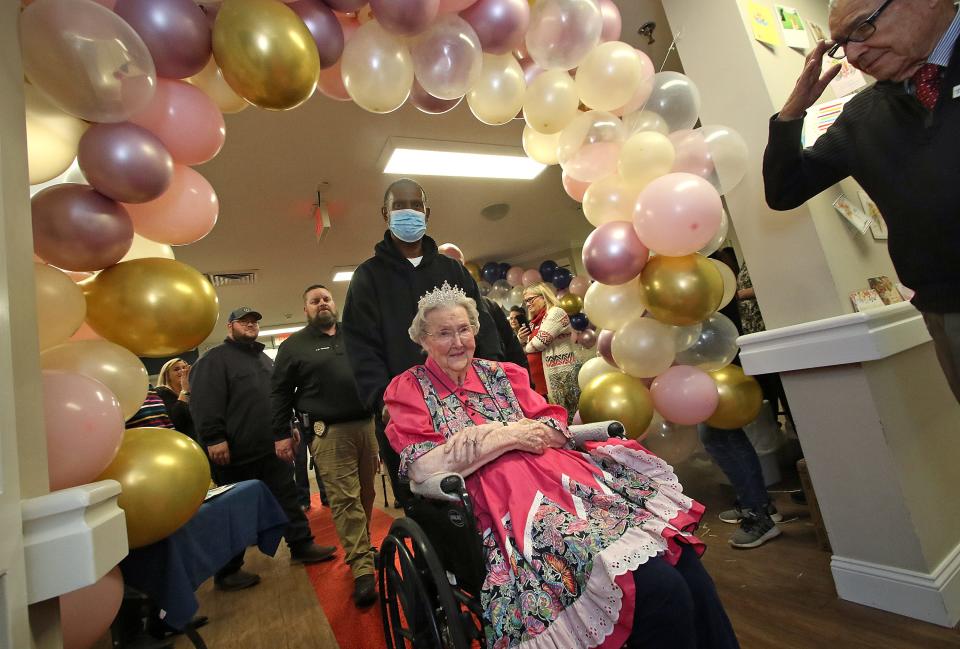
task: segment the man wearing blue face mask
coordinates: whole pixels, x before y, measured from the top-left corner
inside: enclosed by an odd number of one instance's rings
[[[476,357],[503,361],[494,322],[482,302],[476,282],[459,262],[439,253],[437,245],[426,233],[430,212],[423,189],[414,180],[402,179],[390,185],[385,194],[382,215],[388,228],[382,241],[375,246],[374,256],[361,264],[354,273],[347,293],[342,322],[347,351],[354,373],[360,398],[365,407],[374,413],[381,455],[389,466],[396,467],[395,454],[383,436],[384,423],[382,419],[383,393],[393,377],[424,361],[422,350],[409,338],[408,327],[417,311],[417,302],[421,296],[446,282],[462,289],[477,302],[480,318],[480,330],[477,336]],[[390,471],[395,493],[402,502],[405,494],[397,489],[396,476]]]

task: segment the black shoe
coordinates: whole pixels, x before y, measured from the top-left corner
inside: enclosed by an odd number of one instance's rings
[[[803,505],[807,505],[806,494],[801,490],[798,490],[790,492],[790,500],[796,504]]]
[[[245,589],[254,586],[260,582],[260,576],[241,569],[222,577],[215,578],[215,586],[218,590],[227,591],[235,591]]]
[[[367,574],[356,578],[353,598],[355,603],[358,608],[366,607],[372,605],[377,599],[376,581],[374,574]]]
[[[301,563],[308,564],[317,563],[333,559],[336,548],[333,546],[321,546],[311,543],[291,550],[291,561],[294,563]]]

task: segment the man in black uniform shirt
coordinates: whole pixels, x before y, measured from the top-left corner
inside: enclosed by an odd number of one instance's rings
[[[228,334],[224,342],[208,351],[195,365],[191,372],[191,395],[190,410],[201,446],[205,447],[213,465],[213,479],[220,485],[254,479],[263,480],[290,519],[284,534],[293,562],[310,563],[332,559],[335,547],[315,545],[307,520],[297,501],[291,461],[271,436],[270,390],[271,359],[263,353],[264,345],[258,342],[260,313],[248,307],[240,307],[230,314],[227,325]],[[261,580],[258,575],[241,570],[244,555],[242,551],[215,575],[215,585],[222,590],[236,590],[254,585]]]
[[[276,359],[272,381],[273,428],[278,447],[292,459],[293,449],[289,424],[291,412],[295,411],[303,430],[304,443],[308,443],[316,466],[325,486],[336,529],[355,580],[354,599],[357,606],[368,606],[376,600],[374,557],[369,535],[369,524],[372,513],[377,462],[377,445],[372,417],[360,402],[338,323],[336,307],[331,292],[321,285],[313,285],[306,289],[303,296],[308,325],[281,344]]]

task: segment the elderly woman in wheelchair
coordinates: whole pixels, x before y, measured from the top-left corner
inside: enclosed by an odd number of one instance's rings
[[[461,291],[446,284],[421,298],[409,335],[426,350],[426,362],[395,377],[384,395],[390,419],[385,432],[392,447],[400,454],[399,475],[410,480],[414,493],[452,473],[458,474],[453,483],[444,479],[442,492],[455,492],[460,483],[480,536],[483,567],[473,605],[481,618],[486,647],[561,648],[727,648],[739,646],[711,580],[699,560],[705,545],[692,534],[703,512],[703,506],[685,496],[670,466],[631,440],[612,438],[585,442],[577,449],[567,425],[566,412],[531,390],[526,372],[517,365],[474,359],[475,337],[479,326],[476,304]],[[393,624],[397,624],[396,603],[383,602],[385,583],[381,576],[381,595],[386,619],[394,606]],[[403,643],[404,634],[384,622],[389,642]],[[459,646],[447,630],[439,644]],[[447,611],[447,626],[458,624],[458,613]],[[403,616],[412,624],[417,614],[408,610]],[[447,549],[447,556],[465,552],[464,548]],[[437,583],[426,591],[448,587]],[[401,605],[412,606],[407,595]]]

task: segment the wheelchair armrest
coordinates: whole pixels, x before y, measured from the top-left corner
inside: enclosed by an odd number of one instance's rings
[[[624,437],[624,427],[619,421],[604,421],[587,424],[572,425],[568,427],[574,447],[582,447],[586,442],[593,441],[604,441],[611,437]]]
[[[430,499],[454,502],[461,502],[461,494],[465,488],[464,478],[460,474],[452,472],[436,473],[421,482],[409,481],[411,493]]]

